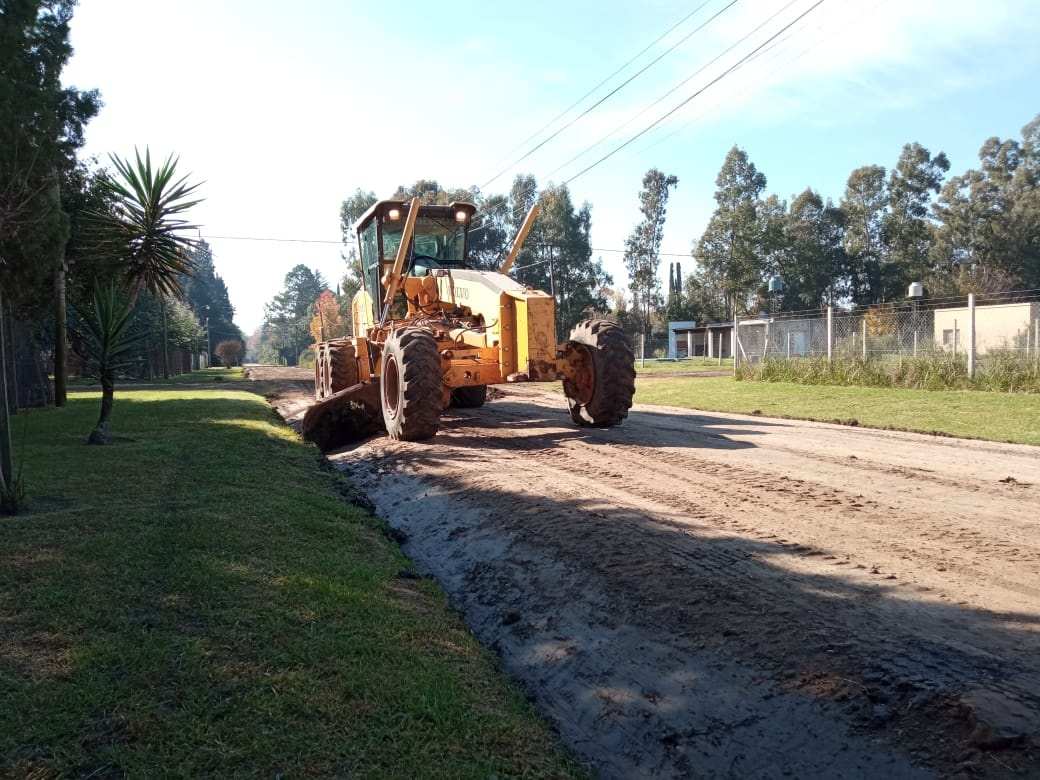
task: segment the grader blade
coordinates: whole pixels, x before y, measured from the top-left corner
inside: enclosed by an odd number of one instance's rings
[[[304,415],[301,428],[304,437],[316,444],[323,451],[328,451],[360,440],[385,430],[380,405],[380,391],[378,382],[357,383],[335,393],[310,407]]]

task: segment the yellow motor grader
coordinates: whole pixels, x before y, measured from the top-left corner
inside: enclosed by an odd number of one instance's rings
[[[410,201],[386,200],[376,203],[355,223],[364,285],[353,298],[351,309],[354,337],[319,342],[315,353],[315,403],[304,416],[303,433],[325,450],[385,429],[392,439],[421,440],[437,434],[441,414],[447,407],[479,407],[486,401],[488,384],[562,381],[574,423],[602,427],[618,425],[627,415],[634,391],[634,356],[619,326],[609,321],[596,319],[579,322],[565,343],[558,343],[555,330],[555,302],[552,296],[519,283],[507,275],[538,215],[538,205],[531,209],[497,272],[467,268],[467,242],[476,207],[469,202],[422,206],[417,197]]]

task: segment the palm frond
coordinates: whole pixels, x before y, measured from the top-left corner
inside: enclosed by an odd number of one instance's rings
[[[109,156],[117,175],[103,180],[115,202],[114,214],[100,216],[119,240],[126,265],[126,276],[132,290],[147,290],[156,295],[182,296],[181,278],[193,271],[188,252],[195,244],[185,233],[198,227],[180,216],[203,201],[193,196],[202,183],[189,183],[187,175],[176,178],[179,159],[171,154],[158,167],[154,166],[147,146],[143,158],[139,149],[135,149],[133,161],[113,155]]]

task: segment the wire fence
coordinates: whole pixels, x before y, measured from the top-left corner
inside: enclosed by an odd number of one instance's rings
[[[737,361],[753,364],[766,360],[783,360],[816,357],[889,361],[940,354],[964,357],[971,371],[997,359],[1006,360],[1010,357],[1025,361],[1040,361],[1040,291],[1016,291],[1011,292],[880,305],[850,310],[833,307],[805,312],[782,312],[737,320]]]

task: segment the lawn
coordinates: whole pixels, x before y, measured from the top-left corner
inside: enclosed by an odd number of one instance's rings
[[[173,376],[168,379],[158,377],[151,379],[121,379],[119,383],[123,385],[145,384],[149,385],[156,384],[168,385],[216,383],[226,381],[239,381],[244,379],[244,369],[240,367],[225,368],[221,367],[211,367]],[[88,377],[72,377],[67,384],[71,387],[98,386],[97,378]]]
[[[733,364],[732,359],[723,359],[721,365],[717,358],[712,359],[699,357],[675,360],[657,359],[647,359],[644,366],[638,357],[635,364],[637,375],[659,375],[708,372],[733,370]]]
[[[500,675],[495,659],[473,639],[434,582],[414,577],[408,561],[374,518],[337,495],[350,487],[337,474],[320,470],[316,451],[285,427],[260,397],[243,391],[186,389],[117,392],[113,431],[121,439],[109,447],[87,447],[83,442],[97,415],[98,394],[73,392],[67,408],[20,414],[13,422],[17,450],[25,427],[24,473],[33,502],[31,513],[0,519],[0,777],[287,776],[415,777],[566,776],[580,773],[520,693]]]
[[[732,377],[640,378],[637,382],[636,402],[692,408],[710,411],[730,412],[826,421],[855,421],[860,425],[1040,445],[1040,395],[974,391],[942,391],[810,385],[776,382],[735,381]]]

